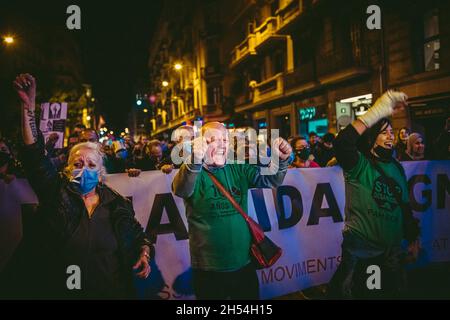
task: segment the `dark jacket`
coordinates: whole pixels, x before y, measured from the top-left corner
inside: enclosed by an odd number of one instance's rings
[[[396,159],[400,161],[405,161],[401,159],[404,159],[406,155],[406,143],[401,142],[403,141],[398,141],[396,145],[395,146]]]
[[[326,167],[328,162],[335,156],[335,153],[333,148],[329,149],[324,146],[323,143],[319,143],[316,149],[315,157],[315,161],[321,166],[319,167]]]
[[[56,171],[49,158],[44,155],[44,149],[41,141],[32,145],[25,146],[23,152],[23,160],[28,179],[39,200],[39,205],[35,219],[34,234],[31,238],[24,234],[24,238],[31,242],[20,246],[27,248],[21,253],[28,256],[27,260],[36,259],[36,273],[42,268],[42,274],[33,276],[41,277],[47,284],[43,287],[49,290],[43,295],[60,298],[61,290],[68,292],[66,288],[61,287],[61,277],[69,277],[65,274],[61,274],[61,270],[62,254],[66,244],[79,225],[82,215],[86,213],[86,209],[79,193],[70,183],[68,179]],[[133,288],[132,267],[140,255],[141,246],[146,245],[152,247],[141,226],[134,216],[134,212],[131,202],[104,184],[99,184],[96,189],[100,197],[101,204],[109,209],[111,222],[114,234],[117,240],[120,265],[121,277],[125,279],[128,287],[124,293],[124,297],[132,297]],[[41,297],[43,292],[37,291]]]
[[[143,171],[149,171],[160,170],[163,165],[170,164],[172,163],[170,157],[164,157],[159,160],[152,157],[146,156],[143,158],[135,161],[135,168],[139,169]]]

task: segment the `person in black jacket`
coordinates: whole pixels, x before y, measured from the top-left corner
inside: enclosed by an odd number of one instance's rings
[[[40,282],[26,284],[32,287],[31,297],[69,298],[90,298],[101,299],[133,297],[133,269],[139,278],[147,278],[150,272],[149,260],[154,251],[141,226],[135,218],[132,203],[101,182],[104,171],[100,144],[89,142],[77,144],[71,149],[66,167],[63,174],[58,173],[44,154],[44,146],[38,129],[35,124],[35,98],[36,86],[34,78],[29,74],[18,76],[14,83],[22,105],[22,130],[24,143],[23,160],[28,179],[39,199],[38,219],[39,227],[37,234],[35,250],[39,251],[39,261],[28,260],[37,277],[41,278]],[[77,266],[81,272],[81,289],[70,290],[70,278],[69,266]],[[30,297],[24,290],[23,296]]]
[[[335,151],[334,153],[333,143],[335,138],[334,134],[330,133],[326,133],[323,137],[321,142],[319,142],[319,143],[316,150],[316,157],[315,161],[322,167],[326,167],[328,162],[334,157],[335,157]]]

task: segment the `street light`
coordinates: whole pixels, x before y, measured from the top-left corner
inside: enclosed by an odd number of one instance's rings
[[[183,67],[184,66],[180,63],[178,62],[174,64],[174,68],[178,73],[179,74],[180,88],[182,85],[182,74],[181,70]]]
[[[10,45],[14,43],[15,40],[13,36],[5,36],[4,35],[3,40],[6,45]]]
[[[180,70],[184,67],[183,66],[181,63],[175,63],[174,66],[175,70],[179,71]]]
[[[143,112],[146,113],[148,112],[148,109],[144,108],[146,109],[143,109]]]
[[[87,115],[89,116],[86,116],[86,120],[89,121],[91,120],[91,116]]]
[[[162,85],[163,87],[167,87],[169,85],[168,81],[162,81]]]

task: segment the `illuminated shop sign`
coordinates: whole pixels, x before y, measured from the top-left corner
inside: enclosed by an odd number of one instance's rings
[[[308,108],[303,108],[299,109],[300,116],[300,120],[302,121],[305,120],[309,120],[313,119],[316,115],[316,107],[306,107]]]

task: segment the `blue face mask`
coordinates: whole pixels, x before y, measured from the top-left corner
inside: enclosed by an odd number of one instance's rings
[[[75,184],[76,184],[80,191],[83,195],[87,194],[93,190],[97,185],[99,182],[98,171],[99,170],[83,168],[85,169],[75,169],[72,173],[73,178],[72,178],[71,182]]]
[[[122,150],[116,153],[116,157],[120,159],[127,159],[128,155],[128,151],[126,150]]]

